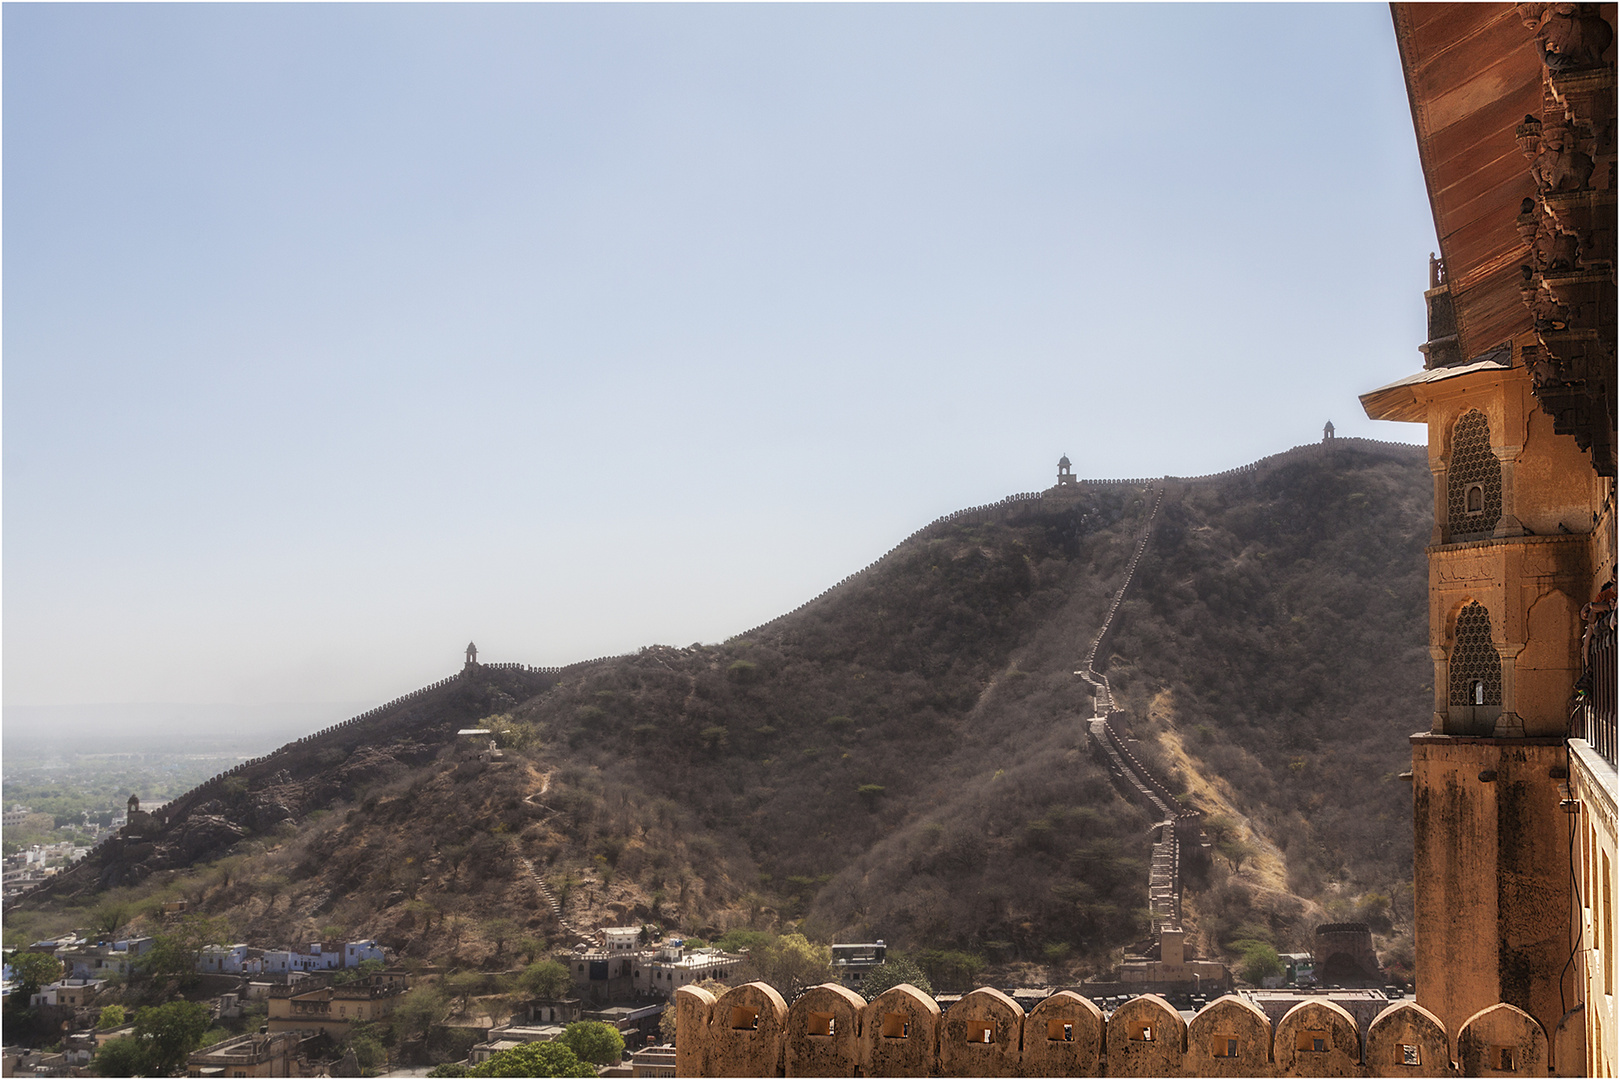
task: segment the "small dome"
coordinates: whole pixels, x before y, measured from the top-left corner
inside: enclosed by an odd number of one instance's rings
[[[1071,463],[1067,456],[1065,455],[1060,458],[1058,464],[1059,468],[1067,468],[1071,467]]]

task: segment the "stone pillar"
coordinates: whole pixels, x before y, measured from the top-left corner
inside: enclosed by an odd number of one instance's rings
[[[1430,546],[1439,545],[1446,542],[1449,534],[1448,458],[1431,458],[1431,468],[1433,476],[1434,494],[1433,502],[1435,519],[1429,542]]]
[[[1442,646],[1430,646],[1430,652],[1434,665],[1434,711],[1430,730],[1435,734],[1445,734],[1449,719],[1449,657],[1446,649]]]
[[[1516,537],[1526,535],[1526,530],[1516,515],[1515,484],[1516,465],[1524,449],[1522,445],[1512,446],[1493,446],[1492,452],[1499,459],[1501,470],[1501,491],[1502,511],[1493,533],[1494,538]]]
[[[1517,658],[1524,648],[1522,640],[1517,643],[1493,643],[1500,658],[1502,677],[1502,710],[1498,717],[1491,735],[1495,738],[1512,738],[1523,737],[1526,733],[1524,725],[1517,711],[1516,682],[1515,678]]]

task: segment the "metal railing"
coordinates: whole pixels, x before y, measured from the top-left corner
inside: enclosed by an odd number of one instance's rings
[[[1617,762],[1616,684],[1617,680],[1616,613],[1613,609],[1595,614],[1588,626],[1585,651],[1586,669],[1586,690],[1580,711],[1581,734],[1601,757],[1614,767]]]

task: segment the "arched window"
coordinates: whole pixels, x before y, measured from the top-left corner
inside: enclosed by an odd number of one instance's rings
[[[1491,639],[1490,617],[1487,610],[1477,602],[1470,602],[1457,616],[1450,661],[1449,704],[1456,706],[1500,706],[1502,701],[1501,660]]]
[[[1501,463],[1492,451],[1489,424],[1484,414],[1477,410],[1470,410],[1459,419],[1454,427],[1447,478],[1448,526],[1452,541],[1491,534],[1501,516]]]

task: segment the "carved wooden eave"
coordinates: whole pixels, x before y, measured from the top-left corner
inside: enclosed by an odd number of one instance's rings
[[[1395,3],[1392,12],[1425,178],[1444,264],[1445,285],[1455,317],[1457,355],[1476,357],[1499,342],[1535,336],[1523,355],[1538,403],[1554,420],[1555,433],[1573,436],[1601,475],[1615,476],[1615,8],[1614,4],[1528,3],[1523,4]]]
[[[1511,369],[1501,349],[1487,358],[1470,363],[1422,371],[1360,395],[1359,399],[1369,419],[1426,423],[1430,388],[1436,384],[1475,375],[1498,375]]]
[[[1461,355],[1471,357],[1530,328],[1530,316],[1518,292],[1524,248],[1514,225],[1523,199],[1537,191],[1513,133],[1526,114],[1541,114],[1543,64],[1514,4],[1394,4],[1392,13],[1417,136],[1418,148],[1457,321]]]

